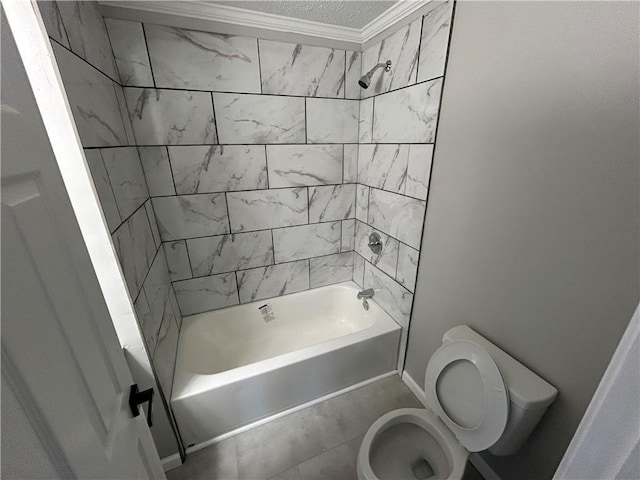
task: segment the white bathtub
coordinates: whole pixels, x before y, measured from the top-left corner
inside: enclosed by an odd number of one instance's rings
[[[372,300],[368,311],[364,310],[356,295],[359,289],[352,281],[299,293],[191,316],[184,318],[179,341],[172,399],[172,405],[185,446],[207,444],[228,433],[264,418],[395,370],[400,336],[400,327]],[[266,305],[271,309],[273,319],[266,321],[258,308]]]

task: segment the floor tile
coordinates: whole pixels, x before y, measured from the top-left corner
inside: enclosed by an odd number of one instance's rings
[[[285,471],[275,475],[267,480],[303,480],[300,473],[298,466],[297,465]]]
[[[304,480],[326,480],[330,479],[339,480],[356,480],[356,458],[353,454],[353,449],[345,443],[298,465],[301,476]]]
[[[188,455],[184,464],[176,469],[167,472],[167,480],[202,480],[206,479],[227,480],[235,480],[239,479],[236,459],[235,438],[231,438]]]

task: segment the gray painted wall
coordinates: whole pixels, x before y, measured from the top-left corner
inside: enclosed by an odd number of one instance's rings
[[[638,22],[640,5],[636,3],[589,3],[459,2],[456,8],[434,163],[410,333],[406,369],[419,383],[423,382],[426,363],[447,329],[459,324],[468,324],[559,388],[560,395],[522,451],[507,458],[482,454],[502,479],[551,478],[637,305],[639,294],[639,191],[639,71]]]

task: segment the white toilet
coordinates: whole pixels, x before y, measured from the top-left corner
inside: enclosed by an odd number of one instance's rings
[[[557,395],[558,390],[503,351],[466,326],[458,326],[445,333],[442,346],[433,354],[427,366],[424,387],[428,409],[400,409],[387,413],[374,422],[365,435],[357,457],[357,471],[360,480],[461,479],[470,453],[489,449],[494,455],[511,455],[519,449]]]

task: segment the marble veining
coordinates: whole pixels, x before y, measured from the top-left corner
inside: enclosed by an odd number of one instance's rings
[[[311,98],[306,98],[306,104],[307,126],[307,139],[308,143],[358,143],[358,138],[359,106],[359,102],[355,100],[342,100]]]
[[[354,260],[353,275],[352,279],[360,288],[364,288],[364,274],[365,260],[361,256],[354,252]]]
[[[155,257],[144,282],[143,289],[146,296],[153,320],[153,325],[160,325],[166,314],[166,309],[171,307],[168,303],[171,283],[166,260],[162,248]]]
[[[121,219],[113,192],[105,166],[99,149],[85,149],[84,152],[98,196],[107,224],[111,233],[120,225]]]
[[[361,89],[357,82],[361,76],[362,53],[355,51],[346,51],[346,79],[345,98],[350,99],[361,99]]]
[[[353,252],[347,252],[310,259],[310,288],[316,288],[332,284],[348,281],[352,279],[353,265]]]
[[[313,187],[309,188],[309,221],[313,223],[354,218],[355,214],[356,185],[354,184]]]
[[[123,88],[118,83],[117,85],[114,81],[113,85],[115,92],[118,108],[120,115],[124,128],[126,140],[126,145],[132,145],[132,146],[137,144],[133,130],[133,126],[129,116],[128,109],[125,97]]]
[[[150,196],[162,196],[175,195],[176,193],[167,151],[167,147],[163,146],[159,147],[139,147],[138,150]]]
[[[343,145],[267,145],[266,149],[269,173],[269,186],[272,188],[336,184],[342,183],[343,169]]]
[[[218,192],[240,190],[267,189],[267,176],[265,150],[263,146],[248,145],[226,146],[182,146],[168,147],[177,194],[184,194]]]
[[[160,386],[166,398],[169,399],[171,395],[173,383],[173,374],[178,343],[179,333],[176,319],[171,308],[165,308],[165,314],[162,321],[152,362],[153,363]]]
[[[368,98],[360,101],[359,110],[359,143],[372,143],[373,114],[374,98]]]
[[[375,300],[398,324],[404,328],[408,328],[413,298],[413,294],[368,262],[365,262],[364,287],[375,289]]]
[[[297,292],[309,289],[309,261],[305,259],[299,261],[280,264],[237,272],[240,303],[248,303],[257,300],[274,297]]]
[[[364,185],[357,184],[356,191],[356,199],[355,214],[355,218],[363,222],[367,222],[368,218],[369,200],[369,192],[370,188]]]
[[[396,276],[396,280],[408,289],[409,291],[414,292],[417,273],[419,254],[417,250],[400,243],[398,255],[398,263]]]
[[[157,340],[157,334],[159,330],[160,324],[156,325],[150,311],[144,290],[141,290],[140,293],[134,303],[134,307],[139,326],[142,331],[145,342],[150,356],[153,357]]]
[[[358,177],[358,182],[373,187],[390,191],[397,193],[404,193],[407,176],[409,149],[409,145],[395,144],[370,144],[365,145],[360,145],[358,164],[359,168]]]
[[[260,93],[260,80],[257,39],[252,38],[198,31],[159,25],[145,24],[150,58],[157,87],[235,92]]]
[[[362,91],[365,98],[407,86],[415,83],[418,63],[418,55],[420,40],[421,20],[419,19],[400,29],[380,42],[366,49],[363,54],[363,71],[367,71],[379,63],[385,63],[389,58],[392,62],[392,72],[384,72],[378,71],[374,76],[368,89]]]
[[[426,205],[424,201],[372,188],[370,200],[368,223],[376,228],[419,250]]]
[[[274,254],[276,263],[288,262],[321,255],[326,255],[335,253],[339,253],[341,240],[341,226],[340,222],[331,222],[305,225],[278,229],[273,230]]]
[[[145,209],[139,209],[113,233],[112,238],[131,297],[135,298],[140,289],[157,250],[155,245]]]
[[[433,145],[429,144],[423,145],[410,145],[409,150],[409,155],[407,177],[405,192],[406,195],[425,200],[427,199],[433,153]]]
[[[229,233],[229,227],[225,194],[200,194],[168,197],[156,197],[152,199],[162,240],[167,241],[196,237]]]
[[[120,110],[118,104],[114,82],[58,44],[53,43],[52,47],[55,55],[75,121],[84,148],[128,145],[128,141]]]
[[[342,220],[341,248],[341,252],[351,251],[355,249],[355,219]]]
[[[174,282],[174,287],[178,304],[183,315],[189,315],[239,304],[237,283],[235,272],[204,277],[196,278]]]
[[[375,102],[373,133],[373,141],[377,143],[433,143],[435,136],[440,100],[442,79],[437,79],[432,81],[419,84],[376,97]]]
[[[185,240],[180,240],[176,241],[168,242],[163,243],[163,247],[171,280],[172,281],[177,281],[187,279],[192,277],[192,273],[191,269]]]
[[[194,277],[210,275],[218,273],[240,270],[269,265],[274,263],[272,236],[270,230],[192,239],[187,240],[188,251]]]
[[[38,0],[37,2],[38,8],[42,17],[48,35],[55,40],[67,48],[70,48],[69,42],[65,28],[59,8],[56,1],[46,0]]]
[[[355,230],[354,250],[361,256],[380,269],[391,276],[395,276],[397,264],[399,245],[398,240],[360,221],[356,221]],[[381,254],[374,254],[368,246],[370,233],[379,233],[383,244],[383,248]]]
[[[443,75],[444,71],[447,50],[452,11],[453,11],[453,0],[447,1],[439,1],[431,2],[429,11],[426,12],[423,18],[421,44],[420,49],[418,73],[418,81],[428,80]]]
[[[160,248],[161,244],[162,243],[156,218],[150,198],[145,202],[144,206],[146,210],[148,220],[151,228],[152,234],[156,248]]]
[[[232,233],[305,224],[308,220],[308,196],[306,188],[292,188],[246,192],[231,192],[227,193],[231,229]]]
[[[96,3],[87,1],[57,1],[59,12],[65,27],[71,50],[112,79],[119,81],[108,36],[103,18]]]
[[[217,143],[213,109],[211,95],[207,92],[183,91],[128,87],[124,89],[130,116],[135,136],[139,145],[211,144]]]
[[[149,196],[145,179],[137,149],[134,147],[121,147],[115,148],[101,149],[101,154],[104,160],[105,167],[108,174],[115,198],[121,217],[127,219],[138,207],[144,203]]]
[[[225,93],[213,93],[214,106],[217,117],[217,127],[221,144],[252,144],[305,143],[305,98],[269,96],[261,95],[244,95]]]
[[[146,47],[143,28],[141,23],[109,18],[105,18],[107,30],[110,39],[114,57],[121,81],[122,86],[154,87],[154,83]]]
[[[343,183],[357,183],[358,155],[358,144],[345,144],[344,147],[343,161],[344,165],[343,172]]]
[[[264,40],[259,40],[260,62],[262,81],[262,93],[268,94],[295,95],[310,97],[327,97],[344,98],[345,74],[345,51],[329,48]]]

